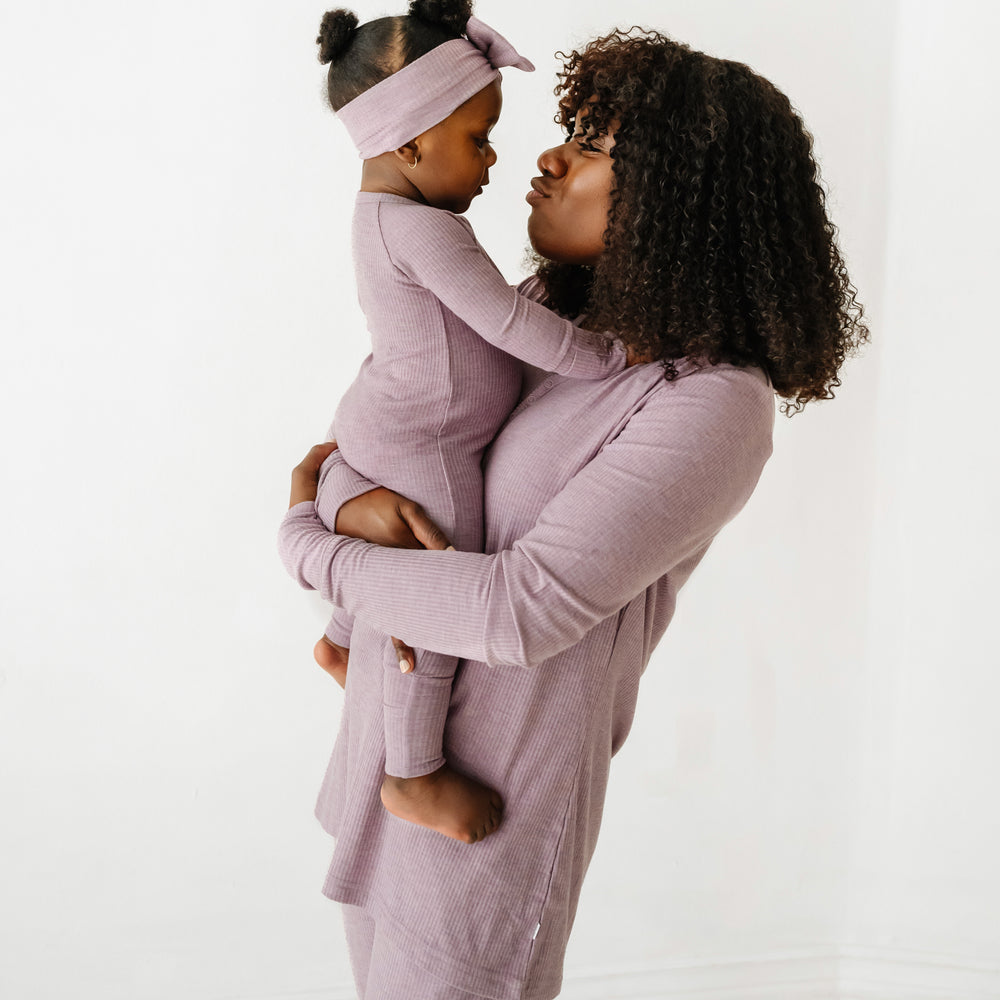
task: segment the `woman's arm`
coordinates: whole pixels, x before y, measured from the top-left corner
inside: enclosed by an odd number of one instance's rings
[[[534,666],[571,645],[678,564],[699,552],[748,500],[770,451],[773,404],[770,392],[746,379],[715,395],[702,391],[705,378],[727,379],[710,375],[676,381],[631,418],[625,428],[546,505],[533,529],[509,549],[492,555],[453,551],[426,552],[385,549],[327,532],[308,502],[289,510],[280,532],[280,549],[287,569],[303,586],[319,589],[326,598],[413,645],[497,665]]]
[[[476,239],[470,224],[463,219],[438,209],[393,205],[381,235],[392,261],[411,280],[432,292],[444,305],[492,345],[536,367],[573,378],[598,379],[623,371],[627,361],[622,347],[609,343],[608,338],[582,329],[511,287]]]
[[[448,548],[451,544],[418,504],[373,483],[363,477],[344,460],[334,440],[314,447],[300,464],[293,470],[290,500],[290,507],[303,502],[315,503],[317,514],[324,526],[348,536],[387,546],[407,548]],[[334,607],[324,633],[325,638],[336,648],[345,668],[355,617],[341,608]],[[399,639],[391,637],[402,672],[409,672],[415,665],[415,650]],[[361,497],[366,497],[366,504],[350,506],[345,516],[339,514],[345,504]],[[336,671],[330,670],[342,687],[345,681]]]

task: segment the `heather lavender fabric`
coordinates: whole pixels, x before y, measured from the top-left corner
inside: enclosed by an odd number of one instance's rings
[[[317,817],[338,842],[323,890],[331,898],[364,908],[387,939],[416,966],[460,990],[499,1000],[551,1000],[560,990],[563,958],[583,878],[596,843],[611,758],[631,728],[641,671],[672,617],[676,595],[721,527],[743,507],[771,450],[774,396],[760,371],[680,363],[681,378],[668,384],[657,365],[637,365],[599,382],[550,376],[516,409],[485,456],[486,553],[388,550],[327,532],[310,502],[289,510],[280,533],[280,552],[292,577],[358,615],[340,734],[317,802]],[[501,791],[507,805],[502,829],[478,845],[466,846],[389,816],[377,803],[384,759],[381,712],[382,635],[387,632],[460,658],[444,740],[448,760]],[[372,487],[337,458],[324,484],[330,508]]]
[[[364,92],[337,112],[362,158],[367,159],[398,148],[443,120],[461,105],[497,78],[501,68],[509,66],[529,72],[535,71],[532,63],[520,55],[504,37],[477,18],[471,17],[466,28],[467,38],[459,38],[444,43]]]
[[[358,995],[363,1000],[482,1000],[476,995],[452,987],[413,963],[408,951],[398,948],[390,938],[380,932],[372,918],[364,910],[344,904],[342,911],[345,933]]]
[[[512,289],[475,239],[470,223],[461,217],[393,195],[361,192],[357,196],[352,234],[353,254],[359,299],[372,337],[372,351],[337,409],[333,433],[347,462],[370,480],[401,492],[422,504],[459,550],[482,550],[482,453],[517,401],[522,375],[514,356],[545,369],[580,378],[601,378],[624,369],[625,355]],[[444,762],[441,743],[456,658],[418,653],[416,673],[402,676],[387,637],[384,642],[386,771],[405,778],[432,772]],[[326,634],[341,645],[351,645],[349,620],[335,613]],[[333,526],[337,508],[327,509],[320,499],[320,514]]]

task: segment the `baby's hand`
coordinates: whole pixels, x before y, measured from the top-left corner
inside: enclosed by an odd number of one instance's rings
[[[349,653],[349,649],[334,643],[324,635],[314,646],[314,657],[316,661],[342,688],[346,687]]]

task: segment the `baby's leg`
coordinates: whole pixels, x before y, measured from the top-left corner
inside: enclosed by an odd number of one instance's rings
[[[314,659],[343,689],[346,685],[351,631],[353,627],[353,617],[339,608],[334,608],[324,634],[315,644],[313,648]],[[331,498],[324,488],[327,476],[335,460],[335,453],[326,460],[321,468],[317,499],[315,504],[317,512],[326,527],[334,531],[338,504],[335,498]]]
[[[398,817],[467,843],[473,843],[495,831],[501,822],[503,805],[499,795],[481,783],[452,769],[445,761],[442,751],[443,732],[449,704],[456,659],[421,650],[415,650],[416,670],[406,674],[401,672],[390,646],[389,661],[385,664],[383,697],[385,718],[386,777],[380,794],[385,808]]]

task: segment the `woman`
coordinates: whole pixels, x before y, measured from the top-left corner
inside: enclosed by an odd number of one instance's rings
[[[569,141],[540,155],[528,231],[541,260],[523,291],[568,315],[585,314],[588,328],[614,331],[629,350],[629,368],[594,384],[548,376],[525,397],[491,446],[485,469],[486,554],[387,548],[380,545],[447,545],[406,500],[358,479],[332,455],[320,500],[339,533],[329,532],[314,510],[318,469],[330,447],[314,449],[293,475],[292,505],[280,532],[283,558],[296,579],[356,615],[342,727],[316,812],[339,843],[323,891],[342,902],[359,994],[364,998],[551,1000],[560,990],[563,955],[585,870],[595,847],[611,756],[629,733],[641,671],[672,616],[676,595],[722,526],[742,509],[770,453],[774,391],[784,398],[787,413],[832,394],[842,360],[867,334],[825,210],[808,134],[782,94],[743,65],[710,58],[653,32],[613,33],[570,55],[556,92]],[[377,801],[382,772],[379,671],[388,632],[421,647],[465,658],[456,677],[446,735],[447,759],[503,794],[504,825],[484,842],[469,847],[387,817]]]

